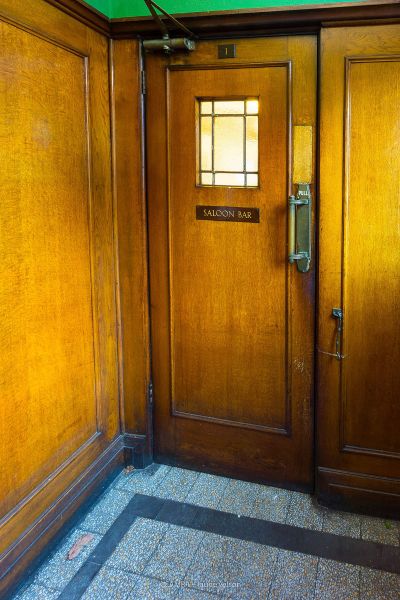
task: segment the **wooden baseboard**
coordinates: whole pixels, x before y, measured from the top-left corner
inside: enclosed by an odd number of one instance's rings
[[[33,572],[63,536],[80,518],[82,514],[95,500],[109,484],[118,472],[119,468],[125,464],[133,463],[138,469],[151,463],[152,457],[149,451],[146,436],[139,436],[131,434],[122,434],[117,437],[102,453],[44,513],[34,523],[30,523],[24,532],[0,557],[0,598],[7,598],[15,591],[22,581]]]
[[[142,469],[153,463],[153,454],[149,436],[135,434],[125,433],[124,438],[125,460],[126,464],[133,464],[135,468]]]
[[[325,506],[336,509],[379,516],[385,518],[400,518],[400,479],[395,479],[342,471],[327,468],[319,467],[317,471],[317,499],[319,503]]]

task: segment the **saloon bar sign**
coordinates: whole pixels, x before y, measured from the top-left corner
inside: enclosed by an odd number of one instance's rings
[[[196,220],[204,220],[225,221],[240,222],[259,223],[259,208],[238,207],[216,206],[212,206],[196,205]]]

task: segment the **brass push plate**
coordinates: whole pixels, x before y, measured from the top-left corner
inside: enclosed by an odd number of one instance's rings
[[[259,208],[238,207],[218,206],[214,206],[196,205],[196,219],[199,220],[228,221],[236,222],[259,223],[260,221]]]

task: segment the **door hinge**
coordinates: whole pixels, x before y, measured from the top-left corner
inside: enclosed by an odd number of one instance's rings
[[[146,80],[146,72],[145,70],[141,70],[141,94],[144,95],[145,95],[147,91]]]
[[[151,407],[153,406],[153,383],[151,379],[149,383],[148,382],[147,396],[148,402],[148,406]]]

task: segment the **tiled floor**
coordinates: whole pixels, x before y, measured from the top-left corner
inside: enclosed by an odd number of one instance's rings
[[[121,473],[91,510],[26,584],[16,597],[20,600],[74,600],[82,597],[86,600],[130,599],[153,600],[272,599],[400,599],[400,523],[326,510],[315,505],[309,495],[165,466],[153,465],[147,469],[127,474]],[[226,513],[233,513],[241,531],[246,532],[247,523],[257,530],[257,524],[288,533],[292,550],[268,537],[261,543],[252,542],[251,532],[226,536],[213,532],[212,525],[201,528],[201,523],[232,523]],[[361,548],[377,558],[385,551],[382,544],[389,548],[395,566],[390,573],[365,566],[364,559],[356,556]],[[347,563],[328,559],[324,545],[337,547],[336,540],[356,548],[356,554]],[[94,537],[73,560],[67,560],[67,554],[73,543],[86,533],[91,533]],[[321,540],[320,548],[306,553],[296,551],[296,538],[301,549],[305,547],[301,537],[313,539]],[[141,498],[143,508],[134,514],[130,507],[140,498],[137,493],[151,498]],[[152,517],[150,505],[160,499]],[[197,522],[191,518],[197,513]],[[307,534],[308,530],[319,533]]]

